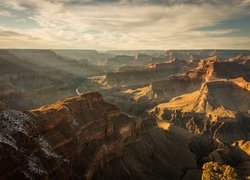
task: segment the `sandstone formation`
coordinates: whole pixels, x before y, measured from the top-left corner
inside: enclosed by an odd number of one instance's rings
[[[250,53],[249,53],[250,51],[248,50],[210,50],[202,49],[200,50],[168,50],[166,53],[171,55],[180,59],[191,59],[195,61],[198,60],[206,58],[210,56],[214,56],[215,55],[220,57],[224,60],[226,60],[230,58],[235,57],[241,54],[242,55],[249,55]]]
[[[6,108],[4,103],[0,102],[0,111],[6,110],[4,109]]]
[[[0,152],[1,164],[0,175],[1,179],[49,179],[139,179],[146,179],[150,178],[161,179],[179,179],[185,175],[188,169],[197,169],[195,157],[188,149],[188,143],[191,136],[182,135],[182,130],[169,129],[169,131],[164,131],[159,128],[150,120],[144,120],[137,118],[129,117],[121,112],[116,106],[109,104],[104,101],[99,93],[89,93],[81,96],[69,98],[58,102],[54,104],[45,106],[35,110],[22,112],[8,109],[0,112],[1,124]]]
[[[158,113],[158,117],[162,118],[164,115],[164,110],[177,111],[184,113],[194,113],[203,114],[207,117],[213,121],[217,120],[219,118],[236,118],[237,113],[240,112],[247,114],[249,110],[250,106],[250,101],[249,82],[243,78],[248,76],[248,68],[237,62],[221,62],[218,57],[214,56],[204,60],[201,60],[198,67],[194,69],[187,72],[185,76],[181,75],[186,78],[193,79],[193,81],[198,80],[201,84],[199,89],[190,93],[185,93],[179,96],[174,97],[169,101],[165,103],[159,104],[155,109]],[[180,85],[185,85],[184,83],[180,83]],[[172,87],[176,87],[175,85]]]
[[[106,65],[118,66],[118,65],[122,66],[121,65],[129,64],[131,65],[136,64],[136,62],[134,56],[120,55],[118,55],[114,57],[107,60]]]
[[[231,118],[235,118],[237,112],[241,111],[247,113],[249,109],[250,105],[250,93],[231,82],[225,81],[213,81],[205,83],[201,86],[201,89],[192,93],[181,96],[174,98],[167,103],[164,103],[157,106],[159,112],[164,111],[164,109],[173,110],[179,110],[183,112],[192,112],[203,113],[207,115],[205,116],[212,118],[210,119],[215,120],[218,118],[222,118],[226,117]]]
[[[249,108],[250,106],[249,101],[250,95],[249,91],[243,89],[231,82],[227,81],[212,81],[203,84],[200,90],[174,98],[167,103],[160,104],[149,112],[161,120],[166,120],[186,129],[194,134],[201,134],[206,133],[211,134],[215,138],[224,143],[231,144],[238,140],[248,140],[250,137]]]
[[[204,82],[213,81],[229,81],[228,83],[232,82],[242,88],[247,90],[249,87],[247,79],[245,80],[248,70],[244,70],[244,66],[240,65],[238,71],[243,72],[240,74],[235,73],[234,77],[221,72],[226,72],[227,67],[234,66],[234,62],[225,62],[219,57],[215,55],[208,58],[202,59],[193,67],[192,63],[186,63],[180,60],[176,60],[166,63],[154,64],[146,66],[133,66],[128,67],[126,66],[119,68],[119,72],[108,73],[108,75],[89,78],[88,80],[83,83],[79,90],[83,92],[89,92],[98,89],[98,91],[102,93],[107,101],[112,102],[119,106],[123,111],[138,115],[142,113],[147,109],[152,107],[160,103],[167,102],[173,98],[179,96],[197,91],[198,92]],[[181,66],[183,68],[175,75],[174,69]],[[228,63],[224,70],[224,65],[223,64]],[[149,67],[151,67],[152,71],[148,71]],[[156,67],[161,70],[155,71]],[[185,69],[189,69],[186,72]],[[182,64],[178,62],[184,63]]]
[[[172,123],[179,127],[183,128],[195,135],[192,139],[189,148],[196,155],[198,165],[202,166],[205,163],[213,161],[217,162],[221,165],[229,165],[235,168],[238,177],[242,178],[250,175],[248,147],[247,143],[250,138],[250,118],[249,114],[250,104],[250,97],[248,75],[249,71],[248,58],[243,58],[244,60],[223,61],[216,56],[214,56],[200,61],[198,67],[188,71],[184,75],[172,76],[176,79],[181,77],[196,80],[201,83],[198,89],[190,93],[184,93],[178,96],[174,97],[169,101],[159,104],[149,112],[153,117],[157,117],[159,126],[164,126],[165,123]],[[164,83],[160,82],[153,83],[152,89],[158,84],[158,94],[165,92],[165,96],[169,98],[169,90],[168,83],[170,76]],[[185,84],[180,83],[180,87],[185,87]],[[172,86],[177,90],[178,84]],[[152,91],[157,97],[156,91]],[[186,89],[181,91],[188,91],[188,87]],[[196,82],[191,80],[190,82]]]
[[[73,52],[69,50],[0,50],[0,57],[0,179],[177,179],[191,180],[208,177],[235,178],[235,173],[240,180],[250,176],[250,152],[249,147],[250,131],[250,91],[249,78],[250,66],[249,51],[227,50],[179,50],[157,51],[124,51],[100,52],[89,50],[79,50]]]
[[[174,60],[169,62],[156,64],[152,64],[145,67],[139,68],[141,67],[136,67],[131,69],[127,69],[127,71],[121,70],[123,71],[119,72],[107,73],[106,75],[103,83],[110,84],[108,85],[115,86],[119,85],[122,86],[127,86],[136,85],[149,84],[153,81],[165,79],[168,75],[175,74],[179,72],[183,69],[186,64],[184,61],[176,60]]]

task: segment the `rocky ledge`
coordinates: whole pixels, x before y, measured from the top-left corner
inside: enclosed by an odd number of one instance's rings
[[[154,121],[131,117],[123,113],[115,106],[104,101],[102,97],[99,93],[89,93],[59,101],[51,105],[44,106],[38,109],[23,112],[9,109],[1,109],[0,115],[0,179],[138,179],[145,178],[166,179],[170,178],[179,179],[185,176],[188,171],[195,169],[197,170],[195,174],[198,180],[201,175],[198,169],[194,154],[189,151],[188,143],[190,142],[191,136],[181,132],[184,130],[169,130],[168,133],[157,127]]]

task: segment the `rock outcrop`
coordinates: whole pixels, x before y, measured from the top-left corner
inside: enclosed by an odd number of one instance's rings
[[[183,59],[191,59],[195,61],[197,60],[206,58],[212,56],[216,55],[220,57],[224,60],[230,58],[238,56],[240,54],[245,55],[249,55],[250,53],[250,51],[248,50],[210,50],[203,49],[199,50],[168,50],[166,53],[178,58]]]
[[[1,161],[0,176],[1,179],[94,179],[146,179],[150,178],[163,179],[179,179],[184,176],[187,170],[197,168],[195,157],[189,150],[188,146],[191,136],[183,136],[180,130],[171,129],[167,132],[157,127],[155,123],[151,120],[143,120],[139,118],[130,117],[123,113],[115,106],[104,101],[99,93],[89,93],[59,101],[51,105],[44,106],[38,109],[23,112],[7,109],[0,112],[0,157]]]
[[[0,111],[6,110],[4,109],[6,108],[4,103],[0,102]]]
[[[249,109],[250,106],[249,101],[250,96],[249,92],[243,89],[231,82],[227,81],[212,81],[203,84],[202,88],[199,91],[174,98],[167,103],[160,104],[150,111],[152,114],[156,115],[158,119],[165,120],[172,122],[176,125],[182,127],[195,134],[202,134],[206,132],[213,135],[214,138],[217,138],[221,141],[230,144],[238,140],[242,139],[246,140],[250,138]]]
[[[106,54],[105,59],[109,58],[107,64],[99,68],[105,69],[105,75],[95,71],[97,67],[85,62],[85,53],[93,54],[94,64],[99,64],[101,60],[95,51],[79,51],[77,55],[69,51],[25,50],[0,50],[0,102],[0,132],[0,179],[173,179],[200,179],[203,173],[209,168],[228,167],[234,168],[238,178],[250,176],[249,161],[250,115],[249,76],[250,68],[248,56],[241,56],[225,61],[226,56],[240,52],[245,54],[245,51],[218,51],[214,50],[182,51],[169,51],[154,55],[139,54],[135,53],[117,56]],[[54,101],[76,93],[82,95],[61,100],[51,104]],[[86,79],[80,78],[82,75],[95,75]],[[213,165],[202,170],[203,165],[209,164]],[[18,111],[18,109],[34,109],[25,111]],[[89,67],[90,71],[81,72]],[[143,113],[151,109],[150,114]],[[141,117],[129,116],[133,114]]]
[[[159,97],[164,97],[167,101],[177,96],[193,92],[199,89],[203,82],[218,80],[230,80],[241,87],[245,89],[249,89],[249,84],[247,80],[249,72],[250,72],[250,68],[240,62],[236,61],[237,62],[230,61],[226,62],[222,61],[220,57],[216,56],[212,56],[202,60],[198,63],[197,67],[191,69],[180,75],[173,75],[165,79],[166,80],[152,82],[152,89],[155,94]]]
[[[184,69],[187,64],[185,61],[175,59],[171,61],[163,63],[150,64],[150,65],[142,67],[136,67],[125,70],[123,70],[120,72],[107,73],[104,80],[103,84],[108,84],[112,86],[116,86],[118,85],[122,86],[143,85],[147,85],[154,81],[157,81],[165,79],[170,75],[175,74],[180,72]]]
[[[150,63],[162,63],[170,60],[171,57],[169,55],[163,54],[158,54],[150,55],[142,53],[138,53],[138,54],[134,56],[128,55],[118,55],[114,57],[110,58],[106,61],[105,65],[110,66],[117,67],[124,66],[128,66],[132,67],[146,65]]]
[[[112,58],[109,58],[106,63],[106,65],[113,66],[118,66],[130,64],[131,65],[136,65],[136,61],[134,56],[122,55],[118,55]]]

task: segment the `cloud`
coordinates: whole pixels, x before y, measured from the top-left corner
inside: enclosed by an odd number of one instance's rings
[[[209,4],[217,4],[228,3],[232,4],[235,3],[239,3],[243,1],[249,1],[247,0],[219,0],[221,1],[215,0],[57,0],[57,2],[58,2],[70,5],[77,5],[96,4],[123,4],[142,5],[165,5],[167,6],[179,4],[195,4],[197,5],[206,3]]]
[[[26,48],[30,49],[35,47],[36,48],[43,48],[47,49],[48,47],[53,48],[62,48],[60,47],[62,46],[58,45],[58,42],[49,38],[41,38],[36,36],[32,36],[28,34],[23,34],[25,33],[10,30],[0,27],[0,47],[3,48]]]
[[[22,36],[22,35],[16,32],[12,31],[4,30],[0,29],[0,37],[11,37],[18,36]]]
[[[8,0],[10,1],[4,1],[2,2],[0,1],[5,7],[9,8],[14,10],[21,11],[25,10],[25,8],[22,4],[22,0],[20,1],[12,0]]]
[[[31,35],[21,33],[14,31],[3,29],[0,28],[0,38],[9,38],[13,39],[20,38],[31,40],[38,40],[41,38],[31,36]]]
[[[249,0],[171,0],[74,0],[11,0],[3,2],[4,6],[24,13],[28,11],[32,12],[27,18],[37,23],[38,27],[25,28],[25,31],[17,26],[5,29],[22,34],[24,32],[34,38],[40,39],[41,45],[36,41],[37,47],[42,47],[48,44],[48,48],[58,46],[62,48],[70,48],[119,49],[133,49],[156,48],[164,49],[171,48],[183,48],[191,47],[195,48],[205,46],[223,47],[229,45],[224,43],[228,43],[228,39],[232,38],[237,39],[237,37],[229,37],[235,32],[239,31],[236,26],[229,29],[220,29],[201,31],[196,29],[215,26],[219,23],[237,16],[247,15],[249,12],[248,5],[250,4]],[[246,46],[246,41],[242,38],[238,38],[238,45],[242,41],[242,46]],[[220,42],[209,42],[217,38]],[[24,23],[26,18],[21,18]],[[6,37],[11,37],[6,34]]]
[[[5,11],[0,11],[0,16],[10,17],[11,15],[9,11],[7,11],[3,10]]]

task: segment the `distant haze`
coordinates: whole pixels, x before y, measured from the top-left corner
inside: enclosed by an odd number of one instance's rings
[[[250,0],[0,0],[0,48],[26,48],[89,49],[105,50],[128,49],[232,49],[250,49]]]

